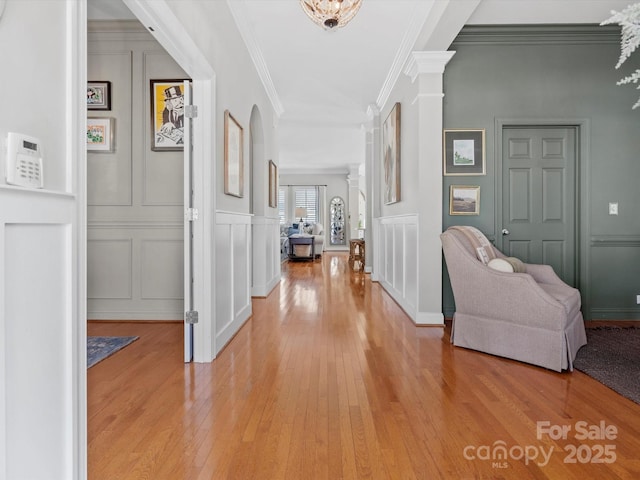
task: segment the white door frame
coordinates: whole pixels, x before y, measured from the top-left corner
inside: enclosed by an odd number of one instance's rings
[[[216,78],[214,70],[165,1],[159,0],[122,0],[127,6],[192,80],[193,94],[193,104],[198,107],[198,116],[193,125],[193,155],[194,195],[193,206],[199,210],[199,220],[194,222],[193,229],[194,240],[193,249],[194,259],[194,303],[198,305],[199,321],[194,327],[194,362],[211,362],[214,357],[214,333],[213,306],[215,302],[215,293],[213,283],[213,243],[215,224],[213,217],[215,210],[215,150],[216,141],[215,100]]]

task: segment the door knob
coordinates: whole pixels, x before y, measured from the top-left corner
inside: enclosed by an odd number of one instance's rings
[[[509,235],[510,233],[511,232],[507,229],[502,229],[502,232],[501,232],[503,236]]]

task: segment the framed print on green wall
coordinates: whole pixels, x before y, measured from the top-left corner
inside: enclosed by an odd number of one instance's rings
[[[459,129],[445,129],[443,135],[443,172],[445,176],[485,175],[485,129],[479,129],[463,130]]]

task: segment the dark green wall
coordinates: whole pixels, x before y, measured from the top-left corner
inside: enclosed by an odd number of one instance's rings
[[[465,27],[451,47],[456,53],[448,65],[444,75],[444,128],[486,128],[486,176],[443,177],[443,228],[458,224],[475,225],[492,240],[496,239],[500,226],[494,215],[496,193],[495,142],[497,120],[530,121],[531,125],[557,120],[559,124],[574,120],[582,122],[583,149],[580,153],[581,212],[579,226],[579,286],[582,294],[584,319],[640,319],[640,305],[636,305],[636,297],[640,292],[640,109],[631,110],[640,92],[632,86],[617,86],[616,81],[639,67],[640,51],[618,70],[614,68],[619,56],[619,29],[610,27],[588,26],[481,27]],[[480,216],[449,216],[449,187],[453,184],[481,186]],[[444,276],[443,310],[446,317],[451,317],[455,308],[446,270]],[[608,202],[619,202],[619,216],[608,216]]]

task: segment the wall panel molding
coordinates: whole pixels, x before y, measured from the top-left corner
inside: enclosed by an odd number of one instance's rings
[[[143,239],[140,243],[140,299],[145,300],[184,300],[184,279],[183,268],[184,241],[172,239]]]
[[[279,217],[257,216],[253,216],[251,220],[253,259],[251,295],[255,297],[266,297],[279,283],[281,276],[280,245],[280,232]]]
[[[373,269],[377,272],[376,279],[416,324],[420,321],[417,310],[418,300],[417,296],[418,288],[418,282],[417,261],[419,240],[418,235],[418,214],[413,214],[401,215],[376,218],[376,242],[378,246],[376,253],[378,265]]]
[[[104,320],[177,320],[183,318],[184,263],[183,232],[183,152],[151,152],[150,79],[187,78],[185,72],[138,20],[125,21],[90,21],[87,26],[88,62],[86,70],[89,80],[111,81],[112,110],[108,112],[89,111],[89,116],[115,118],[115,153],[89,153],[88,158],[87,186],[88,286],[87,318]],[[125,256],[121,248],[112,248],[127,241],[129,253]]]
[[[214,331],[214,357],[227,344],[252,314],[251,293],[251,286],[252,215],[248,214],[220,211],[216,211],[215,218],[216,226],[214,240],[215,283],[218,287],[214,316],[215,320]]]
[[[111,300],[133,300],[132,284],[133,280],[133,241],[130,237],[121,239],[89,239],[87,243],[88,271],[88,280],[87,297],[90,301],[94,299]]]
[[[90,221],[87,228],[97,230],[103,229],[107,230],[112,229],[122,229],[151,230],[158,229],[162,230],[167,229],[171,230],[174,229],[178,229],[182,230],[184,225],[183,222],[169,221],[123,221],[120,220],[116,221]]]
[[[590,237],[590,242],[591,247],[640,247],[640,235],[599,235]]]
[[[88,318],[99,320],[179,320],[183,318],[183,225],[172,222],[147,222],[143,224],[136,224],[132,222],[102,222],[88,227]],[[118,242],[127,244],[129,249],[128,261],[125,265],[123,251],[112,248],[97,250],[96,246],[117,244]],[[121,289],[124,285],[128,288],[129,295],[109,293],[109,289]]]

